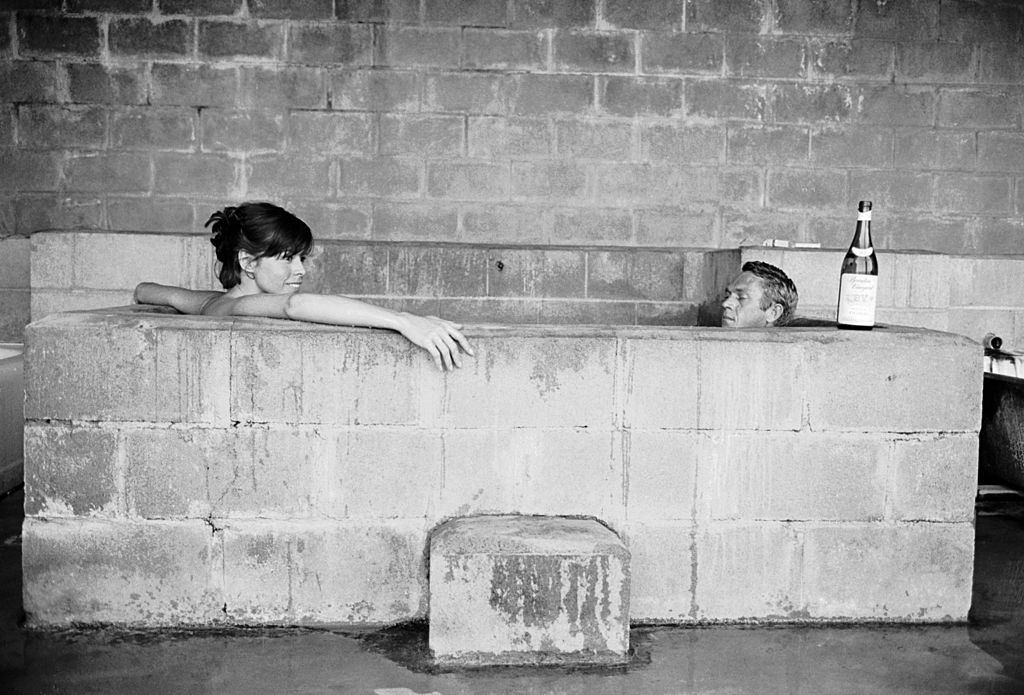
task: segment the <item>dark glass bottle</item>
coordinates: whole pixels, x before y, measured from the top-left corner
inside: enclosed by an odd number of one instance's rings
[[[872,202],[862,200],[859,204],[856,229],[852,242],[842,262],[837,313],[837,325],[839,329],[871,330],[875,324],[875,313],[877,293],[878,265],[871,238],[871,218]]]

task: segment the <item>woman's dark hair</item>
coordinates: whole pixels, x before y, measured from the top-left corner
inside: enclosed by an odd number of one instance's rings
[[[213,226],[211,242],[216,249],[216,255],[221,264],[219,279],[225,289],[229,289],[239,284],[242,271],[238,259],[238,251],[243,250],[258,258],[285,255],[308,255],[313,247],[313,239],[311,231],[307,224],[293,214],[276,205],[263,202],[245,202],[236,207],[229,206],[212,214],[204,226]]]

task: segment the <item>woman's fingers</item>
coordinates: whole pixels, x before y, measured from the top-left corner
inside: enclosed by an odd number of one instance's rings
[[[445,346],[445,354],[450,355],[450,358],[455,367],[461,368],[462,365],[458,346],[451,336],[447,333],[440,336]]]

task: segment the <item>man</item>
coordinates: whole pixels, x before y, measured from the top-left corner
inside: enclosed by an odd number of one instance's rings
[[[726,289],[726,296],[721,305],[723,312],[721,322],[722,327],[736,328],[782,326],[788,324],[793,317],[798,303],[798,294],[795,284],[781,269],[762,261],[751,261],[743,264],[739,275],[732,280]]]

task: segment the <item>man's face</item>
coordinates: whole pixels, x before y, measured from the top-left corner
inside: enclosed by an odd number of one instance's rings
[[[721,323],[722,327],[736,328],[757,327],[763,327],[773,324],[775,319],[770,317],[766,310],[761,309],[763,290],[762,280],[749,272],[745,271],[740,273],[726,288],[726,296],[721,305],[723,311]],[[774,307],[769,307],[770,312]]]

